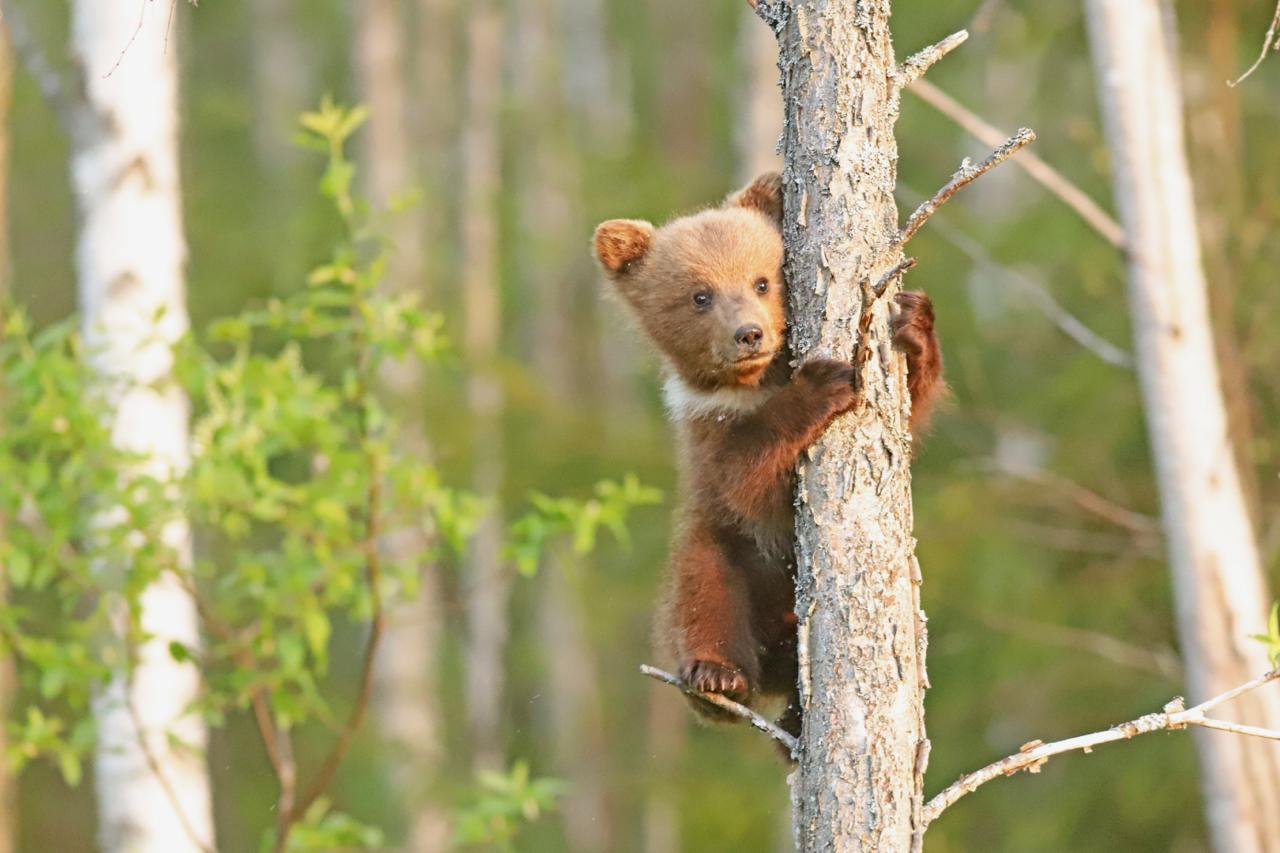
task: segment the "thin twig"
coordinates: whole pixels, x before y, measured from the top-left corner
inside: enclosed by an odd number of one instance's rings
[[[273,724],[273,738],[277,747],[279,758],[279,768],[277,775],[279,790],[277,798],[276,853],[280,853],[286,849],[291,827],[299,818],[295,811],[297,782],[297,770],[289,734]]]
[[[296,783],[296,766],[293,761],[291,745],[288,734],[279,728],[270,709],[269,695],[265,687],[257,686],[251,692],[251,706],[256,726],[270,765],[279,787],[277,807],[277,837],[282,833],[281,817],[291,813]],[[230,647],[231,656],[237,665],[251,671],[258,669],[250,651],[239,642],[233,629],[212,611],[186,573],[174,572],[195,605],[200,620],[204,627]]]
[[[1126,243],[1124,230],[1120,223],[1076,185],[1033,152],[1027,151],[1014,162],[1031,177],[1075,212],[1102,237],[1118,249],[1124,250]],[[927,80],[919,80],[908,90],[985,144],[995,146],[1007,137],[1003,133]]]
[[[910,240],[938,208],[963,188],[988,171],[1002,163],[1014,154],[1035,140],[1036,134],[1030,128],[1022,128],[993,151],[987,158],[975,165],[966,158],[948,182],[931,198],[922,203],[908,219],[894,243],[894,249]]]
[[[1059,304],[1043,286],[1026,275],[1002,264],[994,258],[978,243],[942,218],[933,221],[932,228],[978,265],[999,271],[1025,295],[1060,331],[1104,361],[1116,367],[1132,370],[1134,366],[1133,355],[1099,335]],[[920,195],[899,183],[899,188],[920,199]]]
[[[176,791],[164,771],[145,734],[141,718],[130,696],[130,685],[126,683],[124,687],[124,704],[131,719],[139,747],[152,774],[162,789],[181,825],[192,843],[204,853],[213,853],[213,848],[199,836],[189,818]]]
[[[987,611],[978,611],[975,617],[990,628],[1027,640],[1092,654],[1124,667],[1164,677],[1176,682],[1184,678],[1180,659],[1174,651],[1166,647],[1149,649],[1101,632],[1069,626],[1035,621]]]
[[[74,90],[62,74],[58,72],[50,62],[28,25],[19,5],[11,0],[0,0],[0,19],[7,27],[12,48],[26,72],[36,85],[47,105],[63,128],[64,132],[71,134],[79,113],[77,100],[73,95]]]
[[[1037,486],[1050,488],[1064,495],[1083,511],[1133,533],[1145,536],[1159,537],[1161,532],[1160,522],[1151,516],[1130,509],[1072,480],[1052,472],[1025,465],[1015,465],[992,460],[990,464],[990,471]]]
[[[1259,56],[1251,66],[1238,78],[1234,81],[1228,81],[1227,85],[1233,88],[1237,86],[1250,76],[1261,64],[1265,60],[1268,50],[1280,51],[1280,37],[1276,36],[1280,28],[1280,2],[1278,2],[1274,15],[1265,37]]]
[[[926,826],[957,801],[993,779],[1026,770],[1036,773],[1053,756],[1072,751],[1091,752],[1094,747],[1157,731],[1182,730],[1189,726],[1196,726],[1261,738],[1280,741],[1280,732],[1256,727],[1237,724],[1208,717],[1206,712],[1280,678],[1280,668],[1265,674],[1187,710],[1181,698],[1174,699],[1160,712],[1146,715],[1103,731],[1046,744],[1038,741],[1028,743],[1016,753],[960,778],[929,801],[925,808],[924,821]]]
[[[968,30],[961,30],[948,36],[935,44],[925,48],[912,55],[897,68],[894,77],[897,86],[901,89],[921,78],[929,68],[966,41],[969,36]]]
[[[878,298],[883,295],[889,286],[906,272],[917,265],[917,260],[913,257],[906,257],[881,277],[873,288],[873,295]]]
[[[372,456],[367,502],[368,522],[364,544],[366,584],[370,590],[371,604],[370,630],[363,657],[359,691],[347,721],[331,751],[310,785],[291,809],[291,821],[300,820],[307,810],[325,791],[350,748],[355,733],[362,725],[371,700],[375,659],[385,627],[385,621],[381,598],[381,559],[378,544],[381,533],[381,472],[376,453]]]
[[[644,675],[676,687],[689,696],[696,697],[745,720],[787,748],[793,758],[798,757],[799,745],[797,739],[751,709],[743,705],[718,694],[701,692],[694,689],[677,676],[648,665],[641,665],[640,670]]]

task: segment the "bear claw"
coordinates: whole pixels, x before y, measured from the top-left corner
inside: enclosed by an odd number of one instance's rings
[[[703,660],[695,660],[681,667],[680,674],[683,680],[694,690],[705,693],[715,693],[738,702],[744,702],[749,698],[751,691],[747,678],[740,669],[728,667],[714,662]]]

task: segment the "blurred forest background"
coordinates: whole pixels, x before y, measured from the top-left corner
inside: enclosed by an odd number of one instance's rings
[[[467,558],[430,567],[422,600],[397,612],[370,720],[332,790],[333,800],[407,849],[456,817],[475,796],[477,771],[527,763],[533,774],[567,783],[556,809],[521,829],[514,848],[532,851],[755,851],[788,849],[786,774],[768,741],[744,727],[698,728],[674,691],[641,678],[675,484],[655,365],[603,293],[588,247],[595,223],[618,215],[657,220],[713,202],[755,173],[772,167],[781,111],[772,38],[740,0],[309,0],[219,0],[177,9],[173,35],[181,60],[182,167],[193,325],[296,290],[333,241],[332,213],[315,196],[320,163],[291,144],[297,116],[326,94],[370,107],[370,122],[355,138],[365,193],[382,200],[415,188],[422,200],[396,221],[390,278],[445,313],[456,357],[403,380],[398,406],[449,480],[499,495],[514,513],[530,490],[586,495],[597,481],[633,472],[667,499],[632,516],[630,548],[607,542],[586,558],[553,545],[535,577],[523,577],[479,534]],[[1129,334],[1121,254],[1054,197],[1012,165],[992,174],[939,214],[912,247],[921,263],[908,282],[933,296],[953,395],[915,461],[916,530],[931,626],[929,792],[1027,741],[1095,730],[1158,707],[1183,689],[1154,486],[1134,374],[1125,363]],[[1192,162],[1228,399],[1273,590],[1280,580],[1280,156],[1280,60],[1234,90],[1224,85],[1252,61],[1274,5],[1268,0],[1177,2]],[[1035,127],[1035,151],[1108,209],[1114,209],[1080,4],[993,0],[895,4],[894,33],[899,57],[966,26],[972,39],[928,79],[999,128]],[[1050,764],[1040,776],[988,785],[931,828],[930,851],[1206,850],[1192,739],[1164,734]],[[67,174],[68,142],[32,81],[7,58],[0,95],[8,135],[5,287],[44,324],[74,312],[74,208]],[[216,735],[210,750],[220,848],[249,851],[273,819],[274,785],[247,719]],[[93,848],[93,795],[36,766],[20,781],[18,851],[79,851]],[[905,94],[899,127],[901,206],[910,208],[948,177],[959,158],[989,151],[920,98]],[[58,61],[68,40],[66,0],[22,3],[37,38]],[[331,679],[354,678],[360,643],[338,639]],[[1110,345],[1108,361],[1063,332],[1073,317]]]

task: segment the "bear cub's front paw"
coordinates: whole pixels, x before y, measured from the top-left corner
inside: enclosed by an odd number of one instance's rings
[[[706,660],[693,660],[680,667],[680,677],[694,690],[706,693],[715,693],[743,704],[749,700],[752,692],[750,683],[742,670]]]
[[[857,377],[855,368],[848,362],[832,359],[816,359],[803,364],[799,371],[798,378],[810,384],[828,403],[832,412],[840,413],[851,409],[857,402],[859,395],[856,387]]]

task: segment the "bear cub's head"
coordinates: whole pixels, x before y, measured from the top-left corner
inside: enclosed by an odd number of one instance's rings
[[[675,219],[659,228],[640,220],[609,220],[595,229],[594,250],[610,282],[674,370],[693,388],[704,390],[755,386],[785,343],[785,295],[781,270],[783,256],[781,175],[768,172],[728,198],[722,206]]]

